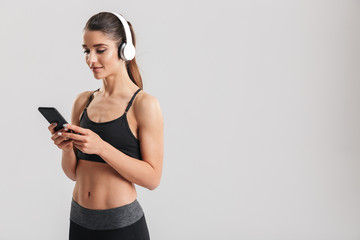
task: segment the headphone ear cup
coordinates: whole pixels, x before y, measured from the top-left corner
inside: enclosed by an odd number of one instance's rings
[[[122,43],[119,48],[118,51],[119,51],[118,54],[121,59],[125,61],[129,61],[133,59],[135,56],[135,49],[133,45],[132,44]]]
[[[134,46],[130,43],[126,45],[123,51],[123,53],[125,57],[128,61],[132,60],[135,56],[135,50]]]
[[[126,61],[124,54],[124,50],[126,45],[126,43],[122,43],[122,45],[121,43],[118,49],[118,54],[119,58],[125,61]]]

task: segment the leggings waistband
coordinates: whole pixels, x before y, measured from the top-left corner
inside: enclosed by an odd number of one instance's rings
[[[136,199],[131,203],[126,205],[114,208],[100,210],[96,209],[89,209],[84,207],[79,204],[72,198],[70,214],[70,219],[76,223],[86,228],[94,230],[105,230],[122,228],[130,225],[134,223],[140,219],[144,214],[142,207]]]

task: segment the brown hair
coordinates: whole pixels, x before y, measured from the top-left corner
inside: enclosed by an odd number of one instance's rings
[[[100,31],[106,35],[111,39],[115,41],[117,47],[121,46],[120,45],[126,38],[124,27],[118,17],[110,12],[99,12],[91,17],[87,22],[83,30],[96,31]],[[139,88],[143,89],[142,77],[141,77],[136,61],[135,57],[129,61],[125,61],[127,72],[130,78]],[[127,21],[131,32],[133,45],[136,49],[136,40],[133,28],[130,22]]]

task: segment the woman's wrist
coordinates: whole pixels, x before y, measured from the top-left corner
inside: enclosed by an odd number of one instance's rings
[[[101,143],[99,150],[97,154],[97,156],[98,154],[101,158],[104,152],[105,150],[106,152],[107,144],[109,144],[105,141],[102,141],[102,145]]]
[[[72,151],[73,153],[73,149],[71,148],[67,150],[62,149],[63,153],[69,154],[70,152],[70,155]]]

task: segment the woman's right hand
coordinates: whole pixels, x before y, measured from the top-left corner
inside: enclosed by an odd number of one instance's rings
[[[48,128],[52,135],[51,138],[51,140],[53,140],[55,145],[59,148],[66,152],[73,150],[73,139],[66,138],[62,136],[58,135],[58,132],[66,132],[68,131],[63,128],[57,131],[54,130],[57,124],[55,122],[55,125],[50,124]]]

